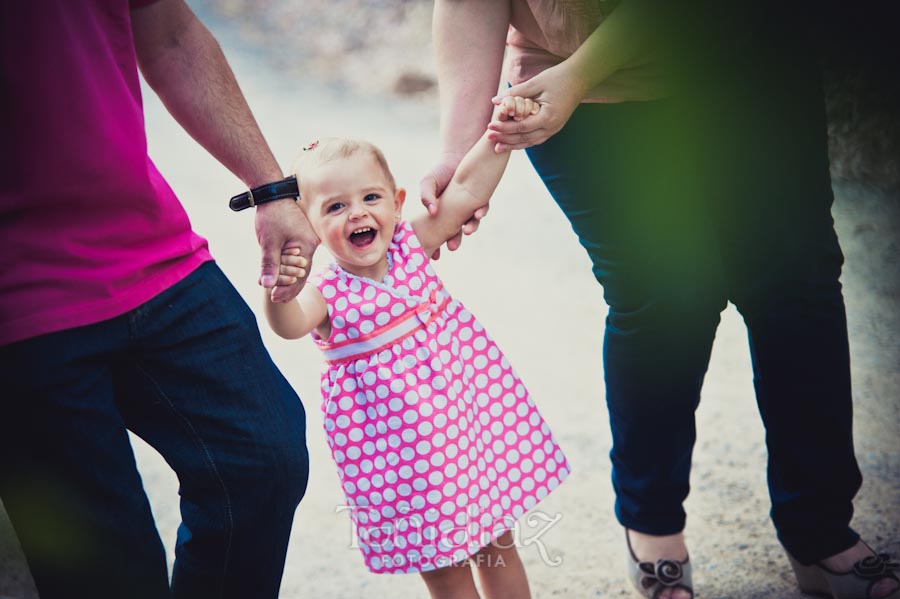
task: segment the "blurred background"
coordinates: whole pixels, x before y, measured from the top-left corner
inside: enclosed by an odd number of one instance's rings
[[[564,516],[543,538],[551,557],[562,557],[561,565],[548,566],[533,546],[521,549],[536,597],[630,597],[624,578],[622,530],[614,522],[607,453],[610,445],[600,362],[604,305],[583,250],[524,157],[515,154],[480,232],[436,266],[446,284],[478,315],[518,369],[571,461],[574,475],[540,507],[546,512]],[[810,26],[820,32],[829,114],[830,148],[836,200],[833,212],[846,259],[843,278],[850,330],[855,406],[856,449],[866,482],[857,499],[854,525],[873,546],[900,554],[900,87],[898,48],[891,38],[897,20],[886,2],[839,3],[833,0],[810,8]],[[420,209],[417,183],[438,155],[438,102],[430,24],[433,2],[426,0],[189,0],[189,4],[219,39],[266,137],[284,168],[303,145],[325,135],[351,135],[372,140],[383,149],[399,183],[409,189],[406,217]],[[151,155],[185,204],[195,228],[208,239],[217,261],[258,315],[269,352],[305,401],[311,461],[310,491],[297,512],[282,588],[283,598],[422,598],[424,587],[416,576],[378,576],[367,573],[357,550],[350,547],[350,520],[336,509],[343,501],[322,432],[318,388],[319,355],[310,342],[280,340],[266,330],[255,280],[258,258],[251,214],[230,214],[224,203],[243,186],[184,134],[149,90],[145,90],[145,108]],[[764,434],[756,411],[745,331],[739,315],[731,306],[723,313],[699,411],[687,533],[700,597],[724,599],[800,599],[768,519]],[[135,453],[170,561],[178,522],[177,480],[156,452],[134,437]],[[0,598],[32,599],[37,596],[8,520],[0,508]]]

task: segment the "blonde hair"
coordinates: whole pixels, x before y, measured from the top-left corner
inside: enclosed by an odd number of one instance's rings
[[[383,172],[392,189],[396,188],[395,181],[382,152],[379,148],[370,142],[361,139],[332,137],[320,139],[302,150],[292,164],[291,171],[297,178],[298,183],[302,188],[303,174],[318,166],[340,158],[347,158],[359,152],[368,152],[373,156]]]

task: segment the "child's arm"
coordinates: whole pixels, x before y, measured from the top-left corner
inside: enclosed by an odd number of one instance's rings
[[[267,321],[274,332],[284,338],[293,339],[303,337],[315,328],[320,328],[320,332],[324,329],[329,328],[330,323],[328,319],[327,308],[324,298],[315,286],[304,286],[296,300],[282,302],[273,300],[274,292],[270,290],[265,291],[264,309]],[[306,275],[305,268],[308,263],[295,247],[284,251],[281,257],[283,270],[295,275],[299,272],[301,277]]]
[[[450,238],[456,235],[475,211],[487,205],[505,170],[509,157],[509,152],[495,153],[493,141],[489,140],[486,131],[463,159],[439,200],[437,213],[433,215],[425,214],[414,219],[411,224],[425,252],[429,256]],[[521,120],[539,111],[539,105],[530,99],[515,97],[506,97],[495,113],[495,118]]]
[[[288,302],[276,302],[272,300],[270,291],[265,294],[264,307],[265,315],[271,329],[280,336],[287,339],[295,339],[303,337],[316,328],[323,329],[329,325],[326,302],[318,289],[310,285],[303,288],[297,298]]]

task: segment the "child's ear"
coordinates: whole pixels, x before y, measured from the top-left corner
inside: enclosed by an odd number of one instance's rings
[[[406,190],[403,188],[398,188],[395,193],[394,203],[395,205],[395,220],[400,220],[402,212],[402,208],[405,200],[406,194]]]

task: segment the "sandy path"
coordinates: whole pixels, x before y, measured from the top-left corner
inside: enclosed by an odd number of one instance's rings
[[[490,216],[477,236],[467,240],[462,251],[439,261],[437,268],[448,287],[480,317],[522,376],[571,461],[574,475],[538,508],[560,520],[535,541],[538,530],[523,525],[522,538],[533,541],[521,549],[536,597],[624,597],[622,532],[613,519],[608,454],[610,444],[600,366],[601,329],[605,313],[600,287],[592,280],[589,264],[570,229],[522,155],[516,155],[495,197]],[[739,316],[731,307],[723,314],[699,411],[687,534],[700,598],[798,598],[768,518],[763,432],[755,406],[745,331]],[[873,544],[900,554],[900,347],[900,282],[897,276],[900,203],[854,187],[840,187],[834,215],[847,258],[844,277],[850,326],[854,377],[856,448],[866,480],[857,500],[856,528]],[[351,541],[349,518],[335,510],[343,502],[321,429],[318,388],[319,356],[309,341],[285,342],[263,331],[273,357],[303,398],[309,417],[308,436],[312,465],[309,493],[297,512],[282,589],[283,598],[422,598],[424,589],[418,577],[369,575]],[[226,48],[261,126],[284,165],[307,141],[323,135],[352,135],[371,139],[383,148],[399,182],[412,192],[406,215],[418,210],[417,181],[437,152],[437,115],[432,105],[331,96],[278,82],[255,61]],[[220,265],[259,315],[259,294],[255,285],[257,256],[251,214],[230,214],[224,202],[242,186],[183,134],[154,99],[147,98],[147,119],[152,155],[187,206],[196,229],[207,237]],[[178,520],[177,483],[160,456],[136,438],[134,446],[163,539],[171,555]],[[0,517],[0,595],[27,599],[35,596],[4,517]]]

